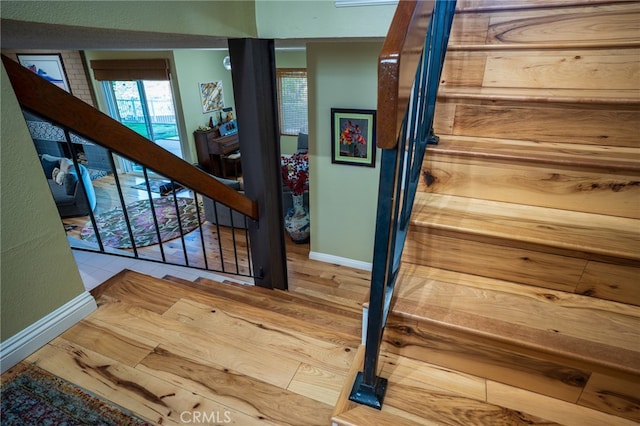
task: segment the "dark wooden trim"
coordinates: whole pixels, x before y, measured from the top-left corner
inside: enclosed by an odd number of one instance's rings
[[[75,133],[166,176],[196,191],[216,200],[254,219],[259,217],[258,204],[249,198],[228,187],[187,162],[179,158],[84,102],[38,76],[3,54],[2,60],[18,100],[21,106],[53,122],[70,129]]]
[[[420,59],[430,16],[435,4],[435,0],[424,1],[404,0],[399,2],[392,22],[379,57],[378,68],[378,92],[377,147],[384,149],[393,149],[396,145],[399,133],[408,104],[418,62]]]
[[[256,200],[259,206],[260,215],[259,222],[250,223],[251,248],[253,259],[255,282],[258,286],[282,289],[287,289],[287,274],[285,236],[282,202],[282,186],[280,172],[280,153],[276,89],[276,76],[274,44],[273,40],[247,39],[232,39],[228,42],[232,68],[232,75],[238,126],[238,133],[242,155],[242,167],[246,193],[251,198]]]

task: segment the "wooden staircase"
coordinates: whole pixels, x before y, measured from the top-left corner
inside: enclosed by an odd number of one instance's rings
[[[440,87],[434,127],[440,144],[428,146],[395,296],[383,338],[381,376],[389,379],[388,398],[381,412],[346,401],[347,393],[334,412],[334,424],[525,424],[523,419],[508,418],[488,423],[480,417],[445,419],[438,412],[444,401],[411,394],[426,385],[411,386],[412,374],[400,375],[386,360],[389,354],[411,358],[418,378],[420,366],[435,366],[485,380],[483,399],[545,420],[568,425],[633,424],[640,422],[640,1],[459,1]]]

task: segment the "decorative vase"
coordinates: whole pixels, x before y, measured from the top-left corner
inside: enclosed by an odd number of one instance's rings
[[[304,206],[303,201],[303,194],[297,195],[292,193],[293,207],[288,210],[285,217],[285,227],[291,238],[296,243],[305,243],[309,241],[310,231],[310,222],[309,215]]]

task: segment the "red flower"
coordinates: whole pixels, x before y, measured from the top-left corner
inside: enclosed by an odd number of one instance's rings
[[[352,121],[348,120],[341,134],[340,139],[340,143],[344,144],[349,145],[355,142],[361,144],[366,145],[366,139],[362,135],[361,127],[357,124],[354,125]]]
[[[292,192],[297,195],[302,194],[309,189],[308,172],[308,152],[298,152],[289,157],[282,157],[281,162],[281,172],[283,181]]]

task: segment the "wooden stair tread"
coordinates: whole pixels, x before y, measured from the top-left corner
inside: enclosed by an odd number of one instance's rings
[[[509,161],[561,165],[561,166],[624,171],[640,172],[640,152],[639,148],[573,144],[506,139],[499,139],[483,137],[467,136],[441,135],[439,145],[429,145],[426,155],[448,155],[484,159],[495,159]]]
[[[103,300],[111,302],[126,299],[130,301],[134,301],[145,309],[160,314],[164,313],[168,309],[180,298],[180,293],[171,287],[159,285],[162,281],[150,276],[133,271],[125,269],[123,270],[92,290],[90,292],[100,306]]]
[[[222,286],[216,285],[215,281],[211,282],[205,278],[199,278],[193,282],[205,289],[212,284],[216,286],[215,291],[220,294],[230,298],[237,298],[241,300],[255,300],[256,303],[264,302],[267,298],[280,306],[291,306],[292,303],[322,312],[331,312],[357,321],[361,321],[361,310],[341,306],[333,306],[328,304],[324,301],[315,297],[290,291],[272,290],[259,287],[252,287],[250,292],[245,291],[244,286],[231,283],[224,283]]]
[[[521,243],[534,244],[540,246],[549,246],[587,256],[592,254],[636,261],[640,260],[640,221],[633,219],[501,202],[475,199],[441,194],[418,192],[416,196],[411,222],[414,227],[424,227],[458,233],[464,233],[478,237],[511,240],[517,239]]]
[[[532,102],[545,102],[579,104],[599,104],[628,105],[636,109],[640,104],[640,90],[632,90],[610,89],[603,90],[593,89],[561,89],[539,88],[497,87],[473,87],[441,85],[438,92],[438,99],[458,99],[481,100]]]
[[[181,298],[193,299],[196,294],[198,303],[211,303],[224,306],[241,304],[250,308],[247,312],[254,311],[258,308],[279,315],[287,321],[307,323],[309,329],[317,330],[321,333],[330,331],[343,341],[351,343],[357,342],[361,335],[361,314],[357,315],[350,311],[331,306],[319,306],[311,304],[293,303],[278,296],[278,292],[257,287],[233,284],[242,288],[229,291],[230,285],[206,279],[206,286],[169,276],[164,280],[129,270],[124,270],[92,293],[98,302],[104,297],[108,302],[125,298],[129,301],[145,305],[147,310],[162,314]],[[255,291],[268,293],[255,295]]]
[[[614,417],[588,409],[571,410],[566,413],[559,413],[546,417],[548,413],[547,406],[541,404],[526,411],[509,409],[496,405],[493,401],[495,395],[488,391],[485,379],[383,351],[380,356],[380,375],[388,379],[388,388],[381,411],[356,404],[348,400],[357,370],[361,369],[364,347],[360,346],[352,367],[347,377],[332,416],[333,425],[344,426],[399,425],[411,426],[416,425],[466,424],[481,425],[548,425],[565,424],[562,420],[569,419],[577,424],[586,419],[596,417],[601,423],[614,424],[625,424]],[[496,386],[508,391],[515,392],[520,390],[509,386],[491,383],[492,387]],[[456,409],[444,409],[448,407]]]
[[[508,11],[525,9],[542,8],[566,7],[575,6],[581,6],[585,4],[584,0],[512,0],[508,2],[504,2],[492,0],[461,0],[457,3],[456,12],[475,13],[483,11],[499,11],[503,10]],[[592,0],[588,2],[591,5],[619,3],[619,0]]]
[[[579,365],[584,365],[593,370],[610,369],[640,376],[640,307],[551,290],[417,265],[404,263],[401,268],[392,308],[392,315],[452,330],[535,352],[572,359]]]
[[[513,424],[540,424],[551,425],[555,423],[540,419],[528,414],[507,410],[487,402],[484,379],[452,371],[394,354],[382,352],[380,356],[381,376],[388,379],[389,383],[383,406],[381,411],[357,404],[348,399],[358,371],[362,370],[364,354],[364,346],[360,346],[345,381],[331,418],[333,424],[343,426],[400,425],[409,426],[429,424],[459,424],[471,422],[480,425]]]
[[[420,423],[386,412],[388,411],[379,411],[375,409],[361,405],[357,405],[351,409],[342,413],[338,416],[332,418],[333,424],[343,426],[385,426],[389,425],[402,426],[420,426],[424,423]]]
[[[316,330],[335,332],[335,338],[350,345],[358,343],[352,339],[361,335],[361,314],[355,315],[351,312],[337,307],[315,304],[302,298],[287,298],[287,292],[256,287],[217,282],[202,278],[192,282],[175,277],[167,276],[167,280],[185,287],[200,290],[207,295],[197,301],[218,300],[224,300],[224,306],[239,304],[251,307],[252,311],[258,308],[269,313],[271,317],[276,315],[283,319],[282,325],[289,321],[292,328],[305,329],[308,334]],[[244,314],[249,315],[249,311],[241,310]]]

